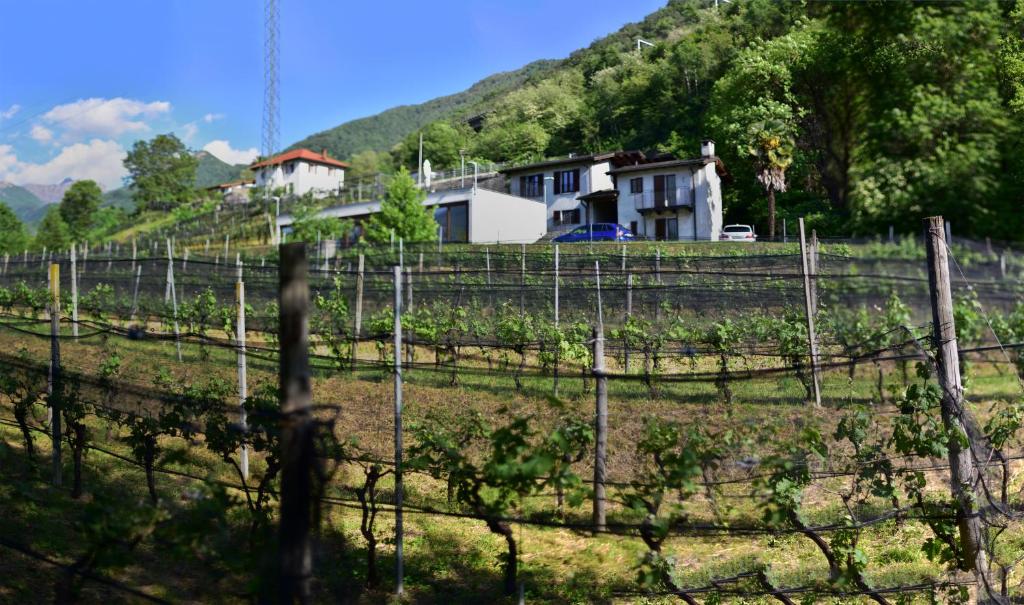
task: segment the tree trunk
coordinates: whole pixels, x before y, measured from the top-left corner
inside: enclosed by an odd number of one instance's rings
[[[71,495],[73,499],[78,499],[82,494],[82,460],[85,447],[86,431],[85,425],[81,423],[73,423],[69,428],[75,433],[75,440],[73,450],[73,486]]]
[[[506,541],[508,550],[507,551],[504,569],[504,593],[509,596],[514,595],[517,589],[517,570],[518,564],[517,547],[511,526],[506,522],[491,519],[487,519],[487,527],[493,532],[503,536]]]
[[[154,470],[155,456],[155,449],[154,438],[147,438],[146,449],[144,456],[144,465],[148,490],[152,504],[155,505],[158,503],[158,498],[155,485],[155,474]]]
[[[26,453],[30,463],[31,463],[34,457],[34,442],[32,438],[31,431],[28,425],[26,410],[15,407],[15,417],[23,437],[25,445]]]
[[[768,206],[769,236],[769,240],[774,241],[775,237],[776,208],[775,191],[773,187],[769,187],[767,190]]]

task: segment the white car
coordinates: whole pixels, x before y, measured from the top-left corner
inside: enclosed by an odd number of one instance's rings
[[[748,225],[733,224],[735,225],[728,225],[723,228],[719,238],[722,241],[729,241],[752,242],[756,241],[757,236],[754,232],[753,227]]]

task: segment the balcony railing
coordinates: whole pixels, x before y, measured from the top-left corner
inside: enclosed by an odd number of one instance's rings
[[[659,210],[663,209],[668,210],[683,207],[692,208],[692,192],[686,188],[677,188],[673,190],[657,191],[647,191],[629,194],[632,198],[634,203],[635,209],[639,211],[648,210]]]

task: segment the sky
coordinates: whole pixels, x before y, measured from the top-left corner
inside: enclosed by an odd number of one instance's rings
[[[0,41],[0,180],[18,184],[59,182],[65,177],[96,180],[105,189],[120,187],[126,174],[121,161],[133,141],[172,131],[192,149],[205,149],[229,163],[248,163],[259,149],[263,94],[263,0],[0,0],[4,26]],[[280,0],[280,81],[281,143],[284,147],[310,134],[401,104],[416,103],[460,91],[494,72],[512,70],[538,59],[560,58],[631,21],[638,21],[664,4],[666,0],[472,0],[396,1]]]

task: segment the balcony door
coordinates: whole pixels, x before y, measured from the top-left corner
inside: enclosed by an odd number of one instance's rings
[[[665,208],[676,205],[676,197],[675,174],[670,175],[654,175],[654,208]]]

